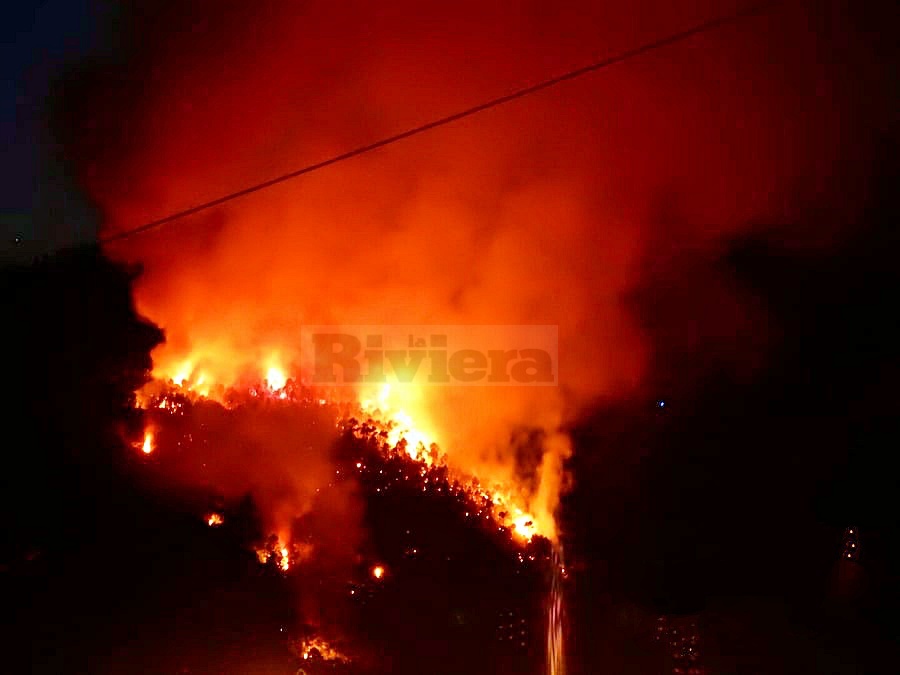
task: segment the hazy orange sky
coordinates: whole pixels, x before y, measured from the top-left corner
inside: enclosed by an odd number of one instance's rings
[[[811,12],[807,2],[788,5],[236,201],[110,247],[112,255],[144,265],[137,289],[138,308],[166,331],[167,343],[154,357],[169,376],[186,359],[224,382],[276,355],[287,364],[295,359],[303,324],[554,324],[560,327],[560,388],[434,390],[421,411],[458,464],[477,469],[498,464],[511,473],[509,431],[528,424],[554,432],[599,401],[635,392],[647,374],[651,347],[629,301],[637,289],[665,290],[687,269],[694,276],[685,306],[711,307],[693,349],[740,350],[750,330],[765,344],[764,313],[732,278],[706,268],[736,236],[758,231],[789,246],[829,244],[837,237],[827,221],[812,229],[785,225],[802,206],[824,199],[836,222],[859,205],[831,191],[842,164],[866,157],[868,139],[850,134],[851,123],[870,114],[855,67],[870,58],[863,39],[842,25],[839,2]],[[729,12],[746,3],[698,2],[665,3],[644,0],[632,3],[456,3],[438,6],[409,2],[305,2],[157,4],[125,15],[121,55],[67,91],[68,148],[79,157],[80,178],[104,214],[107,234],[189,207]],[[561,440],[546,452],[566,455]]]

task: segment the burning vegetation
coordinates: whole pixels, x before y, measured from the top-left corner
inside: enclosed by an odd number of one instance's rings
[[[223,388],[217,400],[193,390],[187,383],[151,381],[136,398],[146,429],[154,429],[154,463],[145,467],[167,483],[182,482],[194,490],[201,484],[217,506],[202,513],[208,527],[226,532],[240,516],[229,512],[238,506],[244,489],[250,492],[263,510],[259,536],[244,541],[263,569],[298,584],[312,578],[329,590],[315,593],[321,599],[313,605],[306,601],[301,625],[285,632],[309,673],[321,668],[345,668],[349,672],[381,672],[371,661],[371,647],[364,642],[339,649],[323,635],[345,635],[349,628],[334,618],[335,607],[349,606],[364,614],[380,604],[379,596],[394,593],[393,586],[432,562],[438,551],[427,542],[459,528],[480,533],[490,545],[473,554],[472,565],[492,547],[503,553],[503,564],[532,598],[541,596],[548,574],[560,578],[565,571],[551,541],[530,515],[522,510],[509,486],[486,485],[450,466],[437,443],[424,444],[432,437],[418,429],[406,413],[394,418],[382,412],[390,392],[383,387],[374,401],[335,403],[316,390],[295,385],[292,377],[274,381],[270,371],[265,380],[244,390]],[[280,499],[272,499],[276,485],[235,479],[233,466],[216,466],[238,458],[219,440],[241,438],[248,420],[255,429],[277,424],[300,432],[279,438],[289,446],[284,470],[304,469],[301,459],[327,458],[327,473],[314,468],[315,482],[285,476]],[[353,519],[327,520],[329,533],[312,524],[321,513],[347,501],[351,493],[365,495],[368,517],[397,521],[390,529],[403,528],[405,535],[391,545],[392,557],[370,553],[366,535],[354,534]],[[532,627],[544,622],[539,605],[529,606],[515,602],[516,636],[509,646],[511,658],[538,663],[543,648]],[[380,508],[400,502],[407,514],[443,509],[452,519],[452,524],[432,523],[427,538],[415,534],[422,522],[378,514]],[[561,588],[553,581],[552,621],[547,637],[557,650],[561,649]],[[312,455],[290,450],[310,441],[309,426],[325,431]],[[281,461],[268,436],[265,445],[251,449]],[[271,465],[256,478],[273,474]]]
[[[328,424],[330,432],[324,438],[333,440],[344,433],[360,441],[359,448],[368,448],[366,456],[352,457],[347,462],[335,462],[333,476],[329,470],[325,487],[346,480],[371,481],[372,456],[377,457],[378,475],[383,484],[375,488],[376,493],[386,493],[400,484],[433,496],[449,497],[457,501],[464,516],[475,522],[489,523],[522,545],[528,544],[535,536],[553,540],[556,531],[551,527],[544,530],[537,518],[526,511],[527,498],[516,493],[516,486],[486,483],[449,465],[446,455],[428,433],[421,430],[404,410],[391,411],[389,386],[380,387],[377,401],[364,400],[360,404],[331,402],[318,390],[295,386],[292,379],[277,380],[277,389],[269,378],[260,385],[243,391],[232,388],[225,390],[217,401],[195,391],[184,383],[152,381],[140,393],[137,400],[147,419],[147,429],[139,446],[144,454],[154,451],[154,429],[158,428],[172,449],[182,457],[198,448],[205,448],[209,462],[228,461],[209,449],[212,436],[202,411],[213,408],[226,417],[232,410],[236,416],[256,412],[258,424],[265,424],[271,414],[289,414],[293,410],[301,410],[315,418],[317,424]],[[272,527],[280,530],[274,550],[261,549],[260,560],[264,563],[274,556],[285,571],[289,568],[290,520],[285,521],[270,520]],[[210,527],[224,523],[223,514],[210,512],[205,516]],[[201,465],[206,476],[216,475],[217,471],[204,460]],[[283,504],[274,503],[273,511],[282,511]],[[299,518],[304,513],[297,511],[292,517]],[[320,492],[324,485],[317,485],[314,492]],[[327,456],[330,448],[320,448]],[[236,467],[225,467],[226,473]]]
[[[293,670],[372,672],[464,672],[468,663],[446,646],[494,635],[509,651],[479,665],[489,672],[565,672],[565,564],[558,511],[570,483],[571,429],[598,406],[682,379],[696,381],[705,372],[756,373],[768,342],[766,304],[721,261],[735,239],[751,234],[799,248],[828,240],[859,206],[854,195],[829,206],[835,224],[758,232],[756,223],[793,218],[790,207],[829,190],[838,164],[866,156],[869,141],[844,135],[862,97],[855,77],[838,76],[816,58],[834,43],[799,7],[778,21],[756,17],[670,51],[610,72],[603,86],[570,80],[557,96],[539,96],[363,157],[186,217],[177,224],[111,243],[94,284],[70,289],[43,268],[33,296],[46,313],[15,341],[13,355],[51,334],[71,343],[15,371],[24,395],[13,416],[59,420],[52,432],[37,428],[23,455],[36,450],[31,473],[50,482],[7,509],[29,512],[46,495],[77,496],[81,479],[110,500],[87,507],[85,521],[103,520],[107,532],[141,532],[112,557],[100,535],[76,557],[83,570],[141,560],[152,573],[168,562],[174,607],[198,587],[238,608],[224,633],[237,636],[254,610],[270,618],[258,632],[294,653]],[[327,3],[192,5],[164,1],[143,12],[124,11],[116,34],[135,38],[126,53],[63,87],[57,140],[102,216],[106,236],[382,138],[508,90],[511,84],[538,81],[616,51],[708,18],[705,7],[658,3],[638,12],[660,25],[635,30],[634,16],[595,2],[565,12],[448,6],[432,16],[416,3],[356,3],[353,23]],[[554,325],[560,334],[554,387],[426,387],[377,384],[330,390],[310,382],[297,337],[305,325]],[[187,647],[158,670],[200,672],[214,658],[224,672],[251,671],[252,648],[195,657]],[[195,572],[185,576],[153,534],[172,526]],[[157,509],[116,510],[128,501],[118,471],[151,496]],[[104,448],[102,459],[85,452],[55,463],[46,447]],[[29,515],[26,531],[48,547],[47,520]],[[678,639],[678,667],[695,667],[694,643]],[[185,607],[187,625],[214,626],[219,617]],[[139,643],[111,626],[110,643]],[[105,321],[97,307],[115,307],[121,321]],[[249,579],[253,593],[240,594],[235,579]],[[111,654],[109,672],[130,672]],[[66,317],[68,333],[59,333],[55,315]],[[856,538],[843,555],[856,563]],[[91,606],[75,589],[73,607]],[[104,337],[100,347],[81,326]],[[648,372],[664,363],[666,379]]]

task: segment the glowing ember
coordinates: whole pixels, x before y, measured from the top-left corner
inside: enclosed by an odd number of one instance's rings
[[[213,527],[221,526],[224,522],[224,518],[220,513],[212,512],[207,515],[206,520],[208,526]]]
[[[384,577],[385,573],[385,567],[379,565],[372,568],[371,573],[376,580],[380,580]]]

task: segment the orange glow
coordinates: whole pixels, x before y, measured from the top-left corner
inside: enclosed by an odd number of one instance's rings
[[[350,662],[349,658],[337,650],[331,643],[320,637],[311,637],[299,642],[299,652],[303,660],[309,660],[317,657],[325,661],[333,661],[345,663]]]
[[[382,565],[378,565],[372,568],[371,573],[374,579],[380,580],[384,577],[385,573],[385,569]]]
[[[220,513],[212,512],[207,515],[206,519],[208,526],[213,527],[221,526],[224,522],[224,518]]]
[[[554,505],[558,495],[558,483],[548,483],[546,489],[529,495],[521,490],[512,476],[503,471],[495,475],[485,470],[477,477],[453,465],[453,457],[444,450],[431,426],[424,385],[384,385],[363,390],[359,396],[358,413],[383,432],[385,440],[385,452],[402,454],[413,461],[422,463],[423,471],[446,465],[461,491],[475,502],[486,501],[493,505],[490,516],[521,543],[528,543],[537,535],[556,541]],[[175,414],[181,413],[181,404],[177,403],[174,394],[179,393],[194,398],[206,398],[212,388],[220,393],[213,398],[227,406],[225,392],[237,390],[218,387],[195,387],[190,378],[172,391],[160,380],[152,381],[138,399],[146,407],[153,407]],[[287,374],[272,366],[265,373],[266,388],[248,390],[257,398],[284,400]],[[290,569],[289,555],[281,553],[278,564],[285,570]],[[567,450],[556,450],[544,461],[559,461]],[[547,476],[558,476],[562,469],[559,465],[550,467]],[[162,396],[161,401],[156,403],[149,391],[156,391],[156,396]],[[313,392],[313,400],[328,403],[327,399],[319,399],[319,393]],[[363,469],[362,462],[355,462],[356,469]],[[281,389],[274,389],[272,382],[282,385]],[[260,369],[258,382],[264,378]]]
[[[307,545],[298,547],[295,551],[294,547],[290,547],[279,540],[273,549],[271,545],[261,547],[254,549],[258,560],[261,564],[265,564],[274,559],[279,569],[283,572],[289,571],[292,567],[292,562],[305,558],[311,553],[311,547]]]
[[[814,137],[805,120],[816,117],[818,138],[832,139],[841,115],[819,105],[824,78],[793,75],[789,80],[810,85],[784,99],[784,74],[748,31],[708,68],[689,68],[692,50],[679,50],[672,65],[698,79],[689,85],[636,68],[608,87],[572,86],[422,137],[232,201],[180,222],[108,246],[110,256],[144,266],[134,294],[138,311],[164,328],[168,339],[152,353],[154,377],[220,401],[228,387],[285,400],[309,381],[299,338],[303,326],[381,324],[509,325],[548,324],[560,327],[559,387],[362,387],[351,392],[314,392],[322,406],[351,399],[386,432],[386,443],[429,467],[443,462],[468,489],[504,497],[495,517],[518,539],[558,538],[555,515],[568,480],[565,468],[571,449],[563,430],[597,402],[631,394],[641,385],[647,363],[648,343],[630,300],[658,259],[668,275],[672,246],[657,224],[659,196],[682,171],[686,151],[711,172],[678,184],[680,219],[690,251],[715,251],[748,224],[770,216],[768,196],[793,187],[796,175],[827,175],[829,143],[815,143],[808,165],[798,145]],[[226,20],[202,37],[187,29],[147,44],[149,69],[124,82],[154,81],[153,96],[121,96],[99,127],[90,104],[84,106],[87,146],[81,176],[103,213],[106,234],[180,210],[192,204],[382,137],[597,57],[590,47],[609,40],[638,44],[648,36],[623,35],[599,9],[535,16],[531,11],[478,14],[478,22],[460,5],[434,26],[419,12],[404,13],[397,38],[383,43],[383,30],[361,31],[365,49],[335,50],[333,67],[361,75],[336,87],[315,65],[330,50],[329,29],[338,18],[325,2],[303,13],[284,2],[253,27]],[[715,277],[702,290],[714,294],[717,328],[701,334],[731,335],[760,322],[745,313],[728,285]],[[266,27],[268,38],[258,51],[221,53],[214,45],[243,44]],[[751,77],[767,89],[748,98],[744,89],[717,86]],[[357,27],[382,22],[375,3],[354,15]],[[723,141],[708,134],[738,117],[746,124]],[[130,143],[106,156],[104,137],[120,138],[127,128]],[[495,68],[472,70],[469,53],[488,53]],[[686,19],[670,7],[659,25],[682,25]],[[278,529],[287,517],[271,505],[264,517]],[[535,440],[510,441],[522,428],[536,431]],[[557,23],[552,31],[534,31],[547,19]],[[791,114],[803,99],[810,115]],[[445,24],[453,41],[433,32]],[[707,105],[708,91],[716,91],[718,105]],[[284,64],[313,63],[302,70]],[[220,468],[238,474],[247,467]]]
[[[385,426],[388,432],[388,442],[391,447],[395,447],[405,440],[406,452],[412,459],[421,460],[430,465],[433,461],[428,451],[437,442],[433,433],[428,430],[422,392],[419,387],[408,385],[393,387],[389,384],[382,384],[375,393],[371,391],[361,396],[360,409]],[[417,413],[415,421],[407,410],[415,410]]]
[[[147,455],[151,454],[154,449],[153,443],[154,439],[153,432],[149,430],[145,432],[143,443],[141,447],[143,453]]]
[[[191,364],[188,362],[179,367],[171,378],[176,385],[183,385],[187,381],[191,374],[192,370]]]
[[[527,514],[522,514],[513,518],[512,525],[514,529],[514,534],[518,537],[525,539],[526,541],[530,541],[536,533],[533,517]]]
[[[632,394],[641,385],[650,352],[645,322],[632,303],[655,279],[677,279],[682,266],[698,275],[696,306],[715,309],[669,349],[700,354],[694,335],[737,336],[766,323],[703,255],[725,249],[747,229],[772,220],[782,196],[832,176],[841,136],[849,110],[820,101],[840,102],[844,76],[814,59],[773,58],[771,50],[803,38],[802,54],[818,54],[818,35],[789,23],[750,22],[738,33],[706,39],[704,49],[672,49],[649,66],[615,69],[602,87],[584,80],[354,159],[107,246],[111,257],[143,266],[134,291],[137,310],[166,331],[166,341],[153,352],[153,376],[193,394],[223,400],[222,388],[266,389],[280,399],[287,380],[305,382],[298,335],[305,324],[550,324],[559,326],[559,387],[363,389],[346,393],[387,432],[387,443],[428,466],[443,461],[470,489],[504,497],[496,517],[519,538],[558,537],[554,517],[567,482],[565,467],[571,449],[563,431],[598,402]],[[249,23],[242,12],[224,12],[204,31],[192,30],[193,14],[177,15],[150,34],[122,77],[105,77],[73,108],[67,154],[78,159],[77,176],[101,211],[106,236],[362,145],[596,59],[597,44],[617,49],[642,43],[657,31],[691,22],[680,3],[659,4],[653,28],[603,3],[581,3],[577,11],[547,12],[534,5],[515,12],[450,2],[437,22],[429,12],[399,11],[385,16],[379,3],[359,3],[349,24],[336,3],[279,3]],[[288,517],[270,502],[265,518],[277,529]],[[352,49],[334,48],[335,25],[347,30]],[[536,440],[510,441],[521,428],[537,430]],[[248,469],[238,461],[218,470],[238,475]],[[322,403],[337,402],[330,392],[317,392]],[[787,231],[790,242],[814,235]],[[221,49],[221,45],[255,45],[252,49]],[[716,336],[715,353],[729,351]]]
[[[266,377],[266,382],[269,388],[275,391],[281,390],[286,386],[287,378],[282,370],[278,367],[272,366],[267,370]]]

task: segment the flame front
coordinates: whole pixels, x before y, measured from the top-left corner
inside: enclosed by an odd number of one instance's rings
[[[387,429],[388,441],[391,446],[404,445],[406,453],[413,459],[422,461],[430,465],[435,459],[430,452],[432,446],[437,444],[434,433],[427,430],[428,424],[422,420],[425,416],[420,409],[421,394],[417,387],[409,385],[393,387],[389,384],[383,384],[374,391],[360,396],[360,407],[363,412],[385,425]],[[420,408],[416,421],[407,410]]]
[[[556,541],[556,528],[551,505],[538,512],[532,511],[517,485],[481,477],[453,464],[452,457],[447,455],[429,421],[426,397],[421,386],[383,384],[359,391],[355,404],[357,414],[371,421],[384,431],[387,448],[394,452],[399,452],[428,468],[447,461],[457,479],[473,499],[486,501],[493,505],[493,517],[519,541],[530,542],[535,535]],[[178,364],[172,376],[159,367],[155,372],[156,378],[138,396],[139,403],[145,407],[151,406],[162,410],[177,411],[181,404],[170,394],[175,393],[203,399],[207,397],[227,405],[225,393],[236,389],[232,382],[227,386],[212,382],[208,376],[191,369],[188,361]],[[263,386],[247,386],[251,395],[284,400],[288,398],[287,386],[290,379],[278,364],[259,369],[257,379]],[[290,566],[287,552],[280,555],[280,567],[286,571]],[[148,431],[144,445],[144,452],[152,452],[152,433]],[[327,398],[321,398],[321,394],[313,392],[312,396],[322,404],[332,402]],[[154,398],[153,393],[161,390],[169,392],[160,398]],[[293,379],[302,381],[302,375]]]

